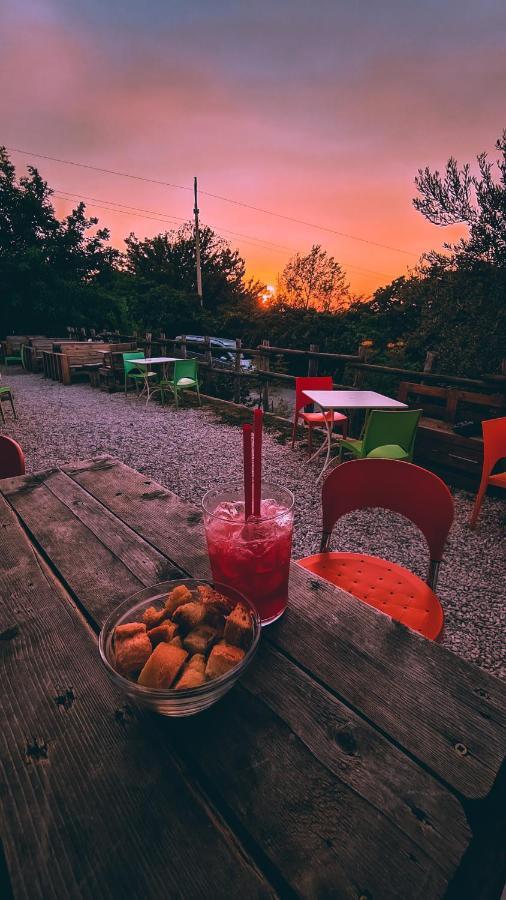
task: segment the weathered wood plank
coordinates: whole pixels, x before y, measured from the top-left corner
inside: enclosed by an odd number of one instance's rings
[[[145,585],[181,577],[181,570],[173,565],[167,558],[140,537],[105,507],[60,470],[55,470],[39,476],[41,481],[50,492],[69,508],[75,517],[90,531]]]
[[[157,551],[149,545],[61,472],[51,470],[34,476],[2,480],[0,491],[7,498],[39,545],[67,584],[71,583],[73,574],[77,569],[82,577],[82,591],[79,598],[92,618],[97,622],[104,621],[100,611],[110,608],[112,600],[115,606],[127,596],[141,589],[147,584],[178,576],[180,572]]]
[[[238,688],[212,710],[193,720],[178,721],[171,727],[162,721],[159,728],[166,733],[170,730],[186,759],[192,760],[204,785],[212,795],[224,799],[238,821],[272,860],[299,897],[334,897],[349,900],[365,897],[411,900],[443,897],[447,886],[446,879],[437,865],[399,829],[393,828],[387,819],[323,766],[283,721],[258,699]]]
[[[72,603],[45,574],[12,511],[0,497],[0,535],[2,554],[2,577],[0,585],[0,668],[2,689],[0,693],[0,756],[1,836],[13,894],[17,898],[85,898],[129,896],[158,897],[209,897],[210,884],[219,896],[228,896],[230,884],[245,897],[270,897],[274,893],[217,814],[187,781],[148,717],[137,717],[111,686],[98,658],[95,638]]]
[[[402,847],[394,896],[406,896],[406,885],[415,877],[420,882],[420,872],[404,870],[405,857],[430,874],[421,879],[422,886],[430,884],[434,897],[442,896],[471,837],[460,804],[450,793],[362,720],[276,653],[267,650],[267,664],[260,659],[253,672],[250,693],[257,694],[259,684],[267,687],[265,702],[279,716],[286,719],[279,727],[283,733],[288,725],[292,737],[301,741],[301,752],[309,757],[304,766],[314,769],[314,780],[328,782],[334,775],[339,781],[339,790],[333,785],[331,795],[338,794],[352,819],[356,843],[355,851],[348,847],[346,861],[340,856],[339,871],[332,871],[334,851],[325,844],[318,845],[318,854],[327,857],[325,881],[328,890],[333,878],[343,896],[352,896],[350,891],[363,866],[361,859],[365,833],[380,828],[385,842],[392,848]],[[110,514],[101,518],[80,487],[69,487],[67,476],[52,474],[43,476],[46,489],[54,489],[78,510],[93,510],[93,527],[100,540],[103,527],[111,531]],[[384,893],[391,881],[390,862],[385,857],[377,858],[373,849],[374,864],[369,860],[362,879],[374,895]],[[100,593],[101,571],[96,572],[94,585],[78,565],[64,575],[73,593],[79,598]],[[271,864],[280,869],[284,878],[299,889],[299,863],[290,865],[286,847],[268,850]],[[245,807],[250,786],[240,780],[235,783],[233,796],[214,786],[216,802],[231,804],[234,812]],[[287,794],[288,810],[283,803],[271,808],[270,814],[275,828],[293,812],[294,799]],[[257,702],[249,696],[239,703],[240,715],[248,722]],[[312,815],[311,830],[321,837],[320,809],[307,810],[307,816]],[[241,823],[255,841],[261,841],[261,829],[244,817]],[[228,737],[221,749],[222,766],[235,766],[235,759],[229,760]],[[296,717],[299,701],[307,693],[311,701],[305,716]],[[131,545],[125,541],[116,543],[116,550],[127,563]],[[48,529],[35,522],[36,536],[44,548]],[[105,599],[97,615],[104,618],[117,601]],[[199,764],[206,767],[206,778],[214,779],[212,767],[206,753]],[[350,728],[354,729],[356,753],[352,764],[350,756]],[[245,727],[234,718],[227,726],[227,735]],[[213,710],[205,719],[200,742],[207,740],[206,722],[212,722]],[[298,788],[303,794],[295,806],[303,803],[308,787],[302,782]],[[280,750],[270,738],[270,753],[277,759]],[[328,728],[331,734],[327,742],[310,738],[327,733]],[[14,480],[9,487],[9,499],[16,501]],[[453,824],[452,830],[445,834],[445,824],[450,818]],[[344,820],[339,809],[339,824],[333,827],[339,831]],[[269,663],[277,659],[277,668],[272,674]],[[140,577],[149,582],[149,573],[139,573]],[[116,590],[122,594],[122,584],[119,580]],[[292,822],[289,828],[297,830],[298,822]],[[340,834],[338,844],[342,848],[344,836]],[[297,858],[306,849],[298,847]],[[192,749],[185,745],[184,756]],[[66,559],[63,550],[59,559]],[[23,479],[17,479],[24,489]]]
[[[271,708],[290,728],[320,762],[388,817],[434,859],[444,872],[449,873],[458,865],[472,835],[461,805],[454,795],[368,723],[265,641],[254,666],[250,668],[242,682],[243,687]]]
[[[466,798],[482,798],[491,791],[505,756],[506,685],[437,644],[426,640],[340,590],[294,565],[291,572],[290,606],[286,615],[267,631],[266,639],[295,659],[339,695]],[[209,577],[209,568],[199,511],[152,481],[107,456],[96,461],[65,468],[67,473],[139,534],[195,577]],[[160,528],[160,519],[170,516],[171,528]]]

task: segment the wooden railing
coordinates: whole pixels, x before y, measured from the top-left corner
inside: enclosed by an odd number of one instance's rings
[[[371,382],[380,386],[382,381],[386,380],[388,390],[398,392],[401,382],[405,380],[427,384],[453,386],[493,393],[506,391],[506,374],[485,375],[475,378],[467,378],[434,371],[436,355],[429,351],[422,371],[397,366],[379,365],[370,361],[371,348],[360,345],[356,354],[349,354],[320,351],[318,345],[312,343],[308,349],[281,347],[264,340],[256,347],[243,346],[241,339],[235,339],[235,347],[224,347],[225,352],[235,357],[235,363],[229,367],[215,364],[214,358],[221,350],[212,346],[211,337],[205,337],[203,341],[193,341],[184,334],[177,340],[161,333],[155,339],[151,333],[124,335],[117,331],[99,334],[92,329],[87,333],[84,328],[78,332],[68,328],[69,337],[90,336],[94,339],[101,338],[109,342],[136,341],[147,355],[173,355],[186,358],[189,350],[199,354],[202,371],[232,379],[233,400],[240,402],[242,384],[248,380],[257,384],[264,409],[269,410],[271,405],[270,386],[276,383],[290,385],[295,383],[295,375],[277,371],[273,366],[273,357],[284,357],[292,366],[295,360],[300,362],[298,375],[317,376],[320,365],[329,371],[329,364],[336,363],[332,374],[336,388],[362,387],[371,386]],[[241,354],[251,358],[254,363],[254,370],[249,370],[241,368]]]
[[[93,329],[68,330],[68,341],[60,341],[61,349],[65,352],[67,342],[80,337],[83,342],[89,335],[94,343],[99,340],[115,345],[135,341],[146,355],[172,355],[185,358],[192,352],[198,354],[203,375],[209,375],[211,380],[217,375],[232,380],[229,395],[238,403],[243,395],[242,387],[249,382],[258,388],[262,407],[269,412],[272,404],[270,390],[272,385],[294,385],[296,375],[278,371],[273,366],[276,357],[285,359],[292,369],[296,366],[298,375],[316,376],[321,368],[333,377],[335,388],[376,387],[397,395],[404,381],[429,385],[467,389],[493,395],[503,395],[506,390],[506,375],[499,373],[470,378],[434,371],[435,354],[428,352],[423,371],[397,366],[379,365],[370,360],[370,348],[360,345],[356,354],[319,351],[318,345],[312,343],[308,349],[294,348],[271,345],[267,339],[254,347],[243,346],[241,339],[235,339],[235,347],[215,348],[209,336],[197,342],[183,334],[178,339],[168,337],[162,333],[155,337],[151,333],[126,335],[119,332],[98,333]],[[51,371],[61,366],[60,360],[50,360],[44,352],[44,367],[46,375],[62,378],[62,372]],[[230,366],[217,363],[215,357],[224,353],[236,358]],[[251,359],[254,365],[250,370],[241,366],[241,359],[243,355]]]

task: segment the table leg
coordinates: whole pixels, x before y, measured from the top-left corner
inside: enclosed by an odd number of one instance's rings
[[[148,375],[151,369],[147,368],[145,374],[143,387],[137,399],[140,400],[146,394],[147,399],[146,400],[146,406],[149,401],[150,397],[149,379]]]
[[[332,437],[334,422],[334,410],[325,410],[321,407],[324,416],[327,434],[327,451],[325,460],[321,471],[317,478],[317,483],[322,479],[330,463],[332,444]],[[327,411],[330,415],[326,415]]]
[[[321,480],[330,462],[330,458],[332,445],[332,437],[334,422],[334,410],[323,409],[319,404],[314,404],[321,409],[324,418],[326,429],[326,442],[313,453],[308,462],[311,462],[315,459],[322,453],[326,451],[326,457],[321,471],[317,479],[317,482]]]

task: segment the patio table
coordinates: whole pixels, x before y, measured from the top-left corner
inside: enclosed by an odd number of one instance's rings
[[[326,417],[325,412],[357,410],[386,409],[404,409],[408,408],[406,404],[373,391],[365,390],[305,390],[304,394],[312,402],[319,406],[324,416],[326,428],[326,441],[310,458],[310,462],[326,449],[326,456],[323,467],[316,481],[320,481],[330,463],[330,458],[332,442],[332,433],[334,424],[332,415]]]
[[[158,357],[141,358],[133,360],[138,367],[145,367],[148,371],[152,365],[161,365],[164,380],[168,379],[168,365],[177,362],[180,358],[162,356]],[[150,390],[149,379],[146,377],[143,389],[139,395],[139,400],[146,391],[147,397],[146,403],[149,402],[151,395],[158,389]]]
[[[0,894],[20,898],[176,897],[180,898],[285,897],[421,900],[499,898],[504,876],[503,832],[505,808],[505,684],[293,563],[288,611],[276,624],[264,630],[258,654],[240,683],[214,707],[194,717],[174,721],[136,710],[109,681],[97,651],[97,632],[112,609],[129,595],[156,582],[184,576],[210,577],[200,511],[144,475],[107,456],[0,482],[0,747],[1,793]]]

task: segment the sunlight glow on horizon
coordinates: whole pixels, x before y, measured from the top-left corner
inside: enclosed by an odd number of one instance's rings
[[[200,219],[241,252],[248,275],[272,285],[290,258],[318,243],[343,266],[353,293],[369,297],[375,289],[415,267],[422,253],[459,239],[466,229],[431,226],[412,206],[418,168],[443,169],[450,155],[475,167],[475,156],[484,150],[495,161],[494,144],[505,124],[502,84],[506,83],[506,58],[500,34],[504,11],[501,0],[485,0],[474,10],[452,0],[443,5],[435,0],[416,6],[393,0],[365,8],[340,1],[316,0],[309,9],[304,0],[280,0],[275,8],[265,0],[245,9],[222,0],[167,7],[161,0],[148,0],[141,6],[125,2],[119,22],[116,7],[93,0],[79,6],[52,0],[8,0],[0,40],[0,97],[1,143],[38,153],[187,186],[189,192],[11,153],[19,177],[31,163],[56,191],[106,199],[103,205],[86,200],[87,212],[111,230],[111,245],[124,250],[124,238],[132,231],[143,239],[192,219],[192,176],[197,173],[200,190],[361,238],[365,242],[272,216],[206,195],[199,195]],[[77,200],[53,199],[58,216],[66,216]],[[142,209],[158,211],[167,221],[141,213]],[[377,242],[413,255],[379,247]]]

